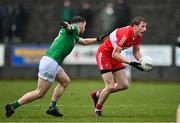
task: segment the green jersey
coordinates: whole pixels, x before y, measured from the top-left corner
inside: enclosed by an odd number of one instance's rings
[[[74,48],[75,42],[79,40],[78,31],[78,30],[77,26],[72,24],[72,25],[69,26],[71,27],[70,31],[65,30],[67,29],[62,28],[59,32],[59,34],[54,40],[50,47],[47,51],[45,55],[46,56],[50,57],[57,61],[59,65],[63,62],[64,59],[72,50]]]

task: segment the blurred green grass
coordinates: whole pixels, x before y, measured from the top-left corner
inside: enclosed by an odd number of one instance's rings
[[[180,83],[168,82],[134,82],[130,83],[129,89],[127,90],[112,94],[107,101],[104,106],[103,111],[103,118],[97,118],[93,117],[94,107],[91,99],[89,95],[91,91],[97,89],[101,88],[105,85],[102,80],[72,80],[69,86],[64,93],[61,99],[59,100],[58,105],[60,109],[63,113],[65,117],[58,118],[46,115],[46,111],[48,107],[50,102],[53,89],[57,83],[54,83],[44,98],[23,106],[17,109],[15,113],[12,117],[7,119],[4,115],[4,106],[7,102],[11,102],[16,100],[24,94],[29,91],[35,89],[37,84],[36,80],[0,80],[0,122],[56,122],[175,122],[176,117],[176,109],[180,101]]]

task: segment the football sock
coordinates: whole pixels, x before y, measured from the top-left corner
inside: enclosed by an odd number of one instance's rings
[[[94,92],[90,94],[93,96],[96,96],[96,93],[98,92]]]
[[[19,107],[20,105],[18,101],[16,101],[12,103],[13,110],[14,109],[15,109]]]
[[[102,105],[97,103],[96,106],[95,112],[96,111],[101,111],[102,107]]]
[[[56,102],[55,101],[51,101],[50,106],[48,107],[52,108],[56,108]]]

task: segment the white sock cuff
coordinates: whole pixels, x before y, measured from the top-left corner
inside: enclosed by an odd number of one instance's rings
[[[95,112],[98,111],[102,111],[100,110],[95,108]]]

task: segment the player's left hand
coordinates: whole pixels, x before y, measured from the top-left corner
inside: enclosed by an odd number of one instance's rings
[[[141,65],[141,63],[137,62],[130,62],[130,64],[128,65],[130,65],[141,71],[145,71],[144,70]]]
[[[66,22],[62,21],[61,20],[60,25],[62,28],[67,28],[67,26],[68,26]]]
[[[104,40],[104,38],[108,36],[109,34],[110,33],[102,35],[98,37],[97,38],[97,42],[100,42]]]
[[[65,28],[66,30],[70,30],[70,26],[68,22],[61,21],[60,23],[61,27],[61,28]]]

